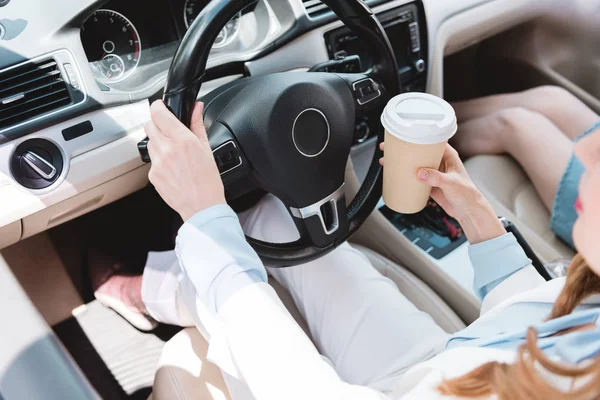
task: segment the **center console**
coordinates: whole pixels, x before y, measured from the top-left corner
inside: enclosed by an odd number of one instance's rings
[[[424,10],[421,2],[418,2],[377,14],[389,38],[396,56],[404,92],[422,92],[426,90],[428,64],[427,59],[428,43],[426,22]],[[318,70],[334,72],[356,72],[368,70],[372,65],[368,50],[370,45],[349,30],[346,26],[338,29],[326,32],[324,37],[331,62],[318,66],[313,70]],[[379,115],[374,115],[357,122],[355,137],[355,143],[361,143],[376,135],[379,122]]]
[[[432,257],[437,260],[441,260],[449,254],[467,241],[465,234],[457,221],[453,218],[447,215],[445,211],[434,201],[431,199],[425,209],[419,213],[408,215],[397,213],[384,205],[379,210],[404,236],[414,244]]]

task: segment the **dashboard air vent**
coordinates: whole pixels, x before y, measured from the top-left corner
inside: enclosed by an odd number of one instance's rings
[[[57,63],[52,57],[45,60],[26,64],[0,73],[0,130],[4,129],[63,107],[73,102],[66,84],[63,79]]]
[[[303,0],[303,4],[306,10],[309,17],[317,17],[324,14],[330,12],[330,8],[319,0]]]
[[[320,0],[302,0],[304,6],[309,17],[314,18],[331,12],[330,8]],[[368,4],[373,2],[373,0],[365,0],[364,3]]]

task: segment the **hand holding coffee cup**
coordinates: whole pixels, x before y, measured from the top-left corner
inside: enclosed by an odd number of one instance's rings
[[[432,188],[430,197],[438,203],[446,212],[450,216],[460,221],[468,211],[479,198],[479,192],[470,178],[457,152],[449,145],[446,146],[439,169],[433,168],[419,168],[416,172],[416,178],[424,184]],[[382,151],[385,151],[385,145],[383,142],[380,147]],[[383,157],[379,162],[383,165],[386,163]]]
[[[432,187],[418,179],[417,172],[420,168],[439,169],[448,141],[457,131],[457,122],[455,113],[452,107],[444,100],[432,95],[420,93],[407,93],[395,97],[389,101],[381,117],[381,122],[385,129],[385,154],[386,164],[384,171],[383,198],[387,206],[395,211],[406,214],[416,213],[424,209],[431,194]]]
[[[502,235],[506,232],[491,206],[476,187],[470,178],[457,152],[450,145],[446,145],[439,168],[418,168],[414,175],[416,179],[431,188],[431,196],[449,215],[457,220],[463,229],[467,238],[471,244],[479,243]],[[388,165],[387,154],[385,158],[379,161],[384,167]],[[382,143],[381,150],[385,152],[387,145]]]

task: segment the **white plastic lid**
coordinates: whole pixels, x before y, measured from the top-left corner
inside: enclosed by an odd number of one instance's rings
[[[381,117],[381,122],[383,126],[389,133],[406,142],[418,144],[435,144],[447,141],[457,132],[457,121],[455,111],[449,103],[438,97],[423,93],[405,93],[392,98],[388,103]]]

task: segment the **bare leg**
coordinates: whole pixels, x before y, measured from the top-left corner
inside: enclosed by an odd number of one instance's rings
[[[573,143],[555,124],[543,115],[520,108],[514,108],[501,111],[463,123],[454,145],[463,157],[467,157],[478,154],[495,154],[508,153],[518,161],[532,181],[545,205],[551,210],[561,178],[573,152]]]
[[[459,122],[471,120],[509,108],[523,108],[540,113],[553,122],[555,126],[572,140],[577,137],[600,120],[600,116],[588,107],[581,101],[565,89],[554,86],[542,86],[518,93],[495,95],[461,102],[453,103]]]

